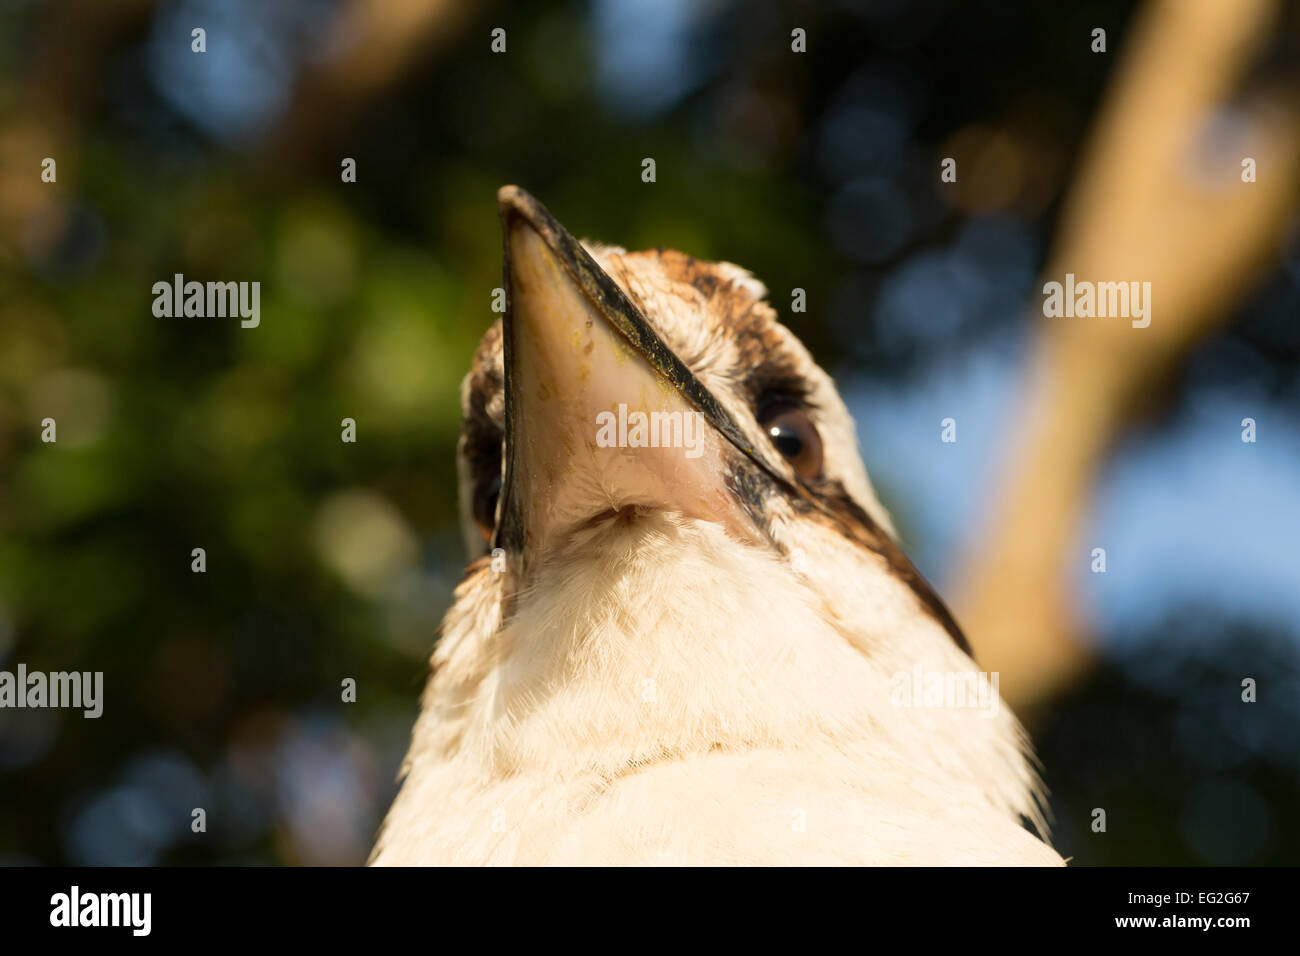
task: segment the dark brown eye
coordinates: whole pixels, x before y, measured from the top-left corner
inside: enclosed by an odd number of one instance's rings
[[[790,462],[796,473],[801,479],[812,480],[821,476],[823,465],[823,448],[819,433],[807,413],[799,408],[786,405],[775,405],[761,412],[759,422],[775,448]]]
[[[474,519],[478,529],[486,541],[490,541],[495,526],[497,505],[503,483],[499,472],[489,480],[480,484],[475,491],[473,506]]]

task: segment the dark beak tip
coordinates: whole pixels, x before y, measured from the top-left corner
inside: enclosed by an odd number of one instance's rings
[[[526,200],[532,200],[531,195],[516,185],[509,184],[499,187],[497,194],[498,206],[503,212],[508,209],[516,207]]]
[[[504,228],[508,229],[517,222],[521,221],[537,228],[549,218],[545,209],[533,195],[516,185],[504,185],[497,191],[498,210]]]

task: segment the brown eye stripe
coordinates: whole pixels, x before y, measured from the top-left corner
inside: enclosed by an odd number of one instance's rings
[[[489,329],[476,352],[470,373],[461,431],[461,447],[476,483],[500,468],[501,445],[503,437],[500,423],[493,419],[490,409],[499,397],[503,387],[503,375],[501,363],[501,325],[499,321]]]
[[[813,494],[827,524],[855,543],[882,556],[896,575],[907,584],[916,595],[924,610],[944,628],[959,648],[974,660],[974,654],[968,640],[949,609],[926,579],[914,566],[891,536],[884,532],[864,510],[850,497],[839,481],[823,481]],[[817,516],[818,509],[809,507],[809,502],[796,500],[795,506],[808,516]]]

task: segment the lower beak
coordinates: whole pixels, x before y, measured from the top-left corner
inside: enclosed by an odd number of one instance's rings
[[[631,515],[641,510],[667,510],[718,523],[739,536],[756,536],[751,503],[736,491],[734,476],[752,454],[734,420],[667,346],[617,284],[539,202],[520,188],[506,185],[498,193],[504,238],[507,309],[504,321],[506,460],[500,509],[492,545],[528,561],[579,528],[616,515]]]

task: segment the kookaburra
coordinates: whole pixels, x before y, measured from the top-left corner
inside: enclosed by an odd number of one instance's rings
[[[505,249],[506,314],[485,336],[463,388],[464,420],[459,444],[460,502],[474,559],[444,621],[396,798],[372,852],[375,864],[1060,864],[1059,856],[1023,824],[1043,831],[1039,785],[1022,729],[1004,706],[951,706],[897,693],[899,680],[976,672],[964,638],[945,606],[901,551],[859,457],[854,425],[832,381],[765,303],[765,288],[744,269],[667,250],[635,252],[578,242],[527,192],[507,185],[498,194]]]

